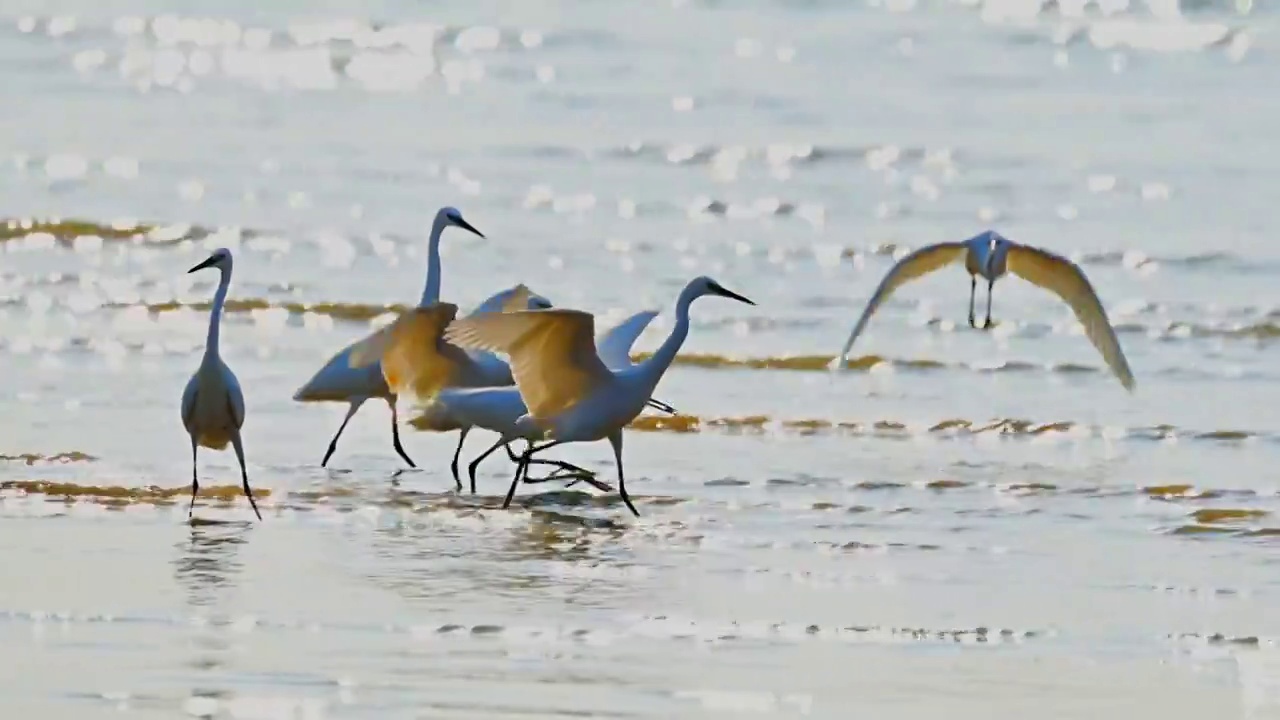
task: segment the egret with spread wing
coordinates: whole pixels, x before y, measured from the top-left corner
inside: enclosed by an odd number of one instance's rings
[[[471,493],[476,493],[476,475],[479,464],[500,447],[506,447],[508,455],[513,462],[519,461],[509,446],[514,439],[523,438],[531,444],[542,437],[543,431],[530,426],[519,426],[517,422],[528,410],[516,386],[470,389],[452,388],[441,391],[423,417],[434,427],[461,429],[463,439],[474,426],[499,433],[500,439],[468,465]],[[601,335],[597,342],[599,357],[606,367],[615,371],[632,367],[629,350],[658,313],[654,311],[641,311],[622,321]],[[529,463],[555,466],[605,491],[612,489],[595,480],[590,472],[563,461],[530,459]],[[674,414],[674,408],[660,401],[649,398],[647,406]],[[457,480],[458,453],[454,454],[453,471]],[[541,480],[550,480],[568,476],[552,475]],[[458,449],[459,453],[463,443],[460,439]]]
[[[364,340],[348,346],[329,359],[323,367],[294,394],[293,400],[303,402],[318,402],[335,401],[348,403],[350,407],[330,443],[320,465],[325,466],[336,449],[338,440],[353,416],[368,399],[380,398],[387,402],[391,411],[393,448],[412,467],[417,467],[404,450],[399,437],[395,394],[389,389],[377,363],[356,368],[350,364],[349,357],[354,347]],[[428,265],[426,281],[419,307],[430,306],[439,300],[441,280],[440,240],[445,229],[452,226],[467,230],[483,238],[482,234],[465,220],[457,209],[445,206],[436,213],[428,240]]]
[[[986,279],[988,285],[986,318],[981,329],[987,329],[991,323],[991,296],[994,283],[1008,272],[1052,292],[1069,305],[1085,330],[1087,336],[1125,388],[1133,391],[1135,381],[1110,321],[1093,287],[1081,269],[1068,259],[1041,249],[1012,242],[995,231],[987,231],[965,241],[940,243],[924,247],[909,254],[893,267],[878,286],[832,367],[843,368],[849,351],[872,315],[894,290],[906,283],[949,265],[962,263],[972,279],[968,321],[971,327],[976,327],[974,306],[978,276]]]
[[[676,323],[670,335],[650,358],[629,367],[611,371],[598,354],[594,338],[594,317],[586,312],[562,309],[537,310],[479,316],[455,322],[446,330],[446,339],[460,346],[506,353],[510,358],[516,385],[529,413],[516,421],[521,430],[538,430],[551,441],[525,451],[524,459],[556,445],[569,442],[588,442],[608,438],[613,448],[618,472],[620,496],[634,515],[639,515],[626,490],[622,464],[622,429],[641,412],[689,333],[689,307],[695,299],[712,293],[750,304],[755,303],[726,289],[707,276],[692,280],[681,293],[676,304]],[[503,506],[508,506],[527,464],[520,463]]]
[[[220,322],[231,278],[233,262],[231,252],[224,247],[214,251],[209,258],[190,269],[189,274],[210,267],[216,267],[221,274],[212,306],[205,350],[200,366],[187,384],[182,395],[181,410],[183,424],[192,440],[192,496],[189,512],[191,518],[199,487],[197,469],[197,451],[200,446],[221,451],[231,443],[240,466],[244,491],[257,517],[261,520],[248,480],[241,434],[245,413],[244,398],[236,376],[222,360],[219,353]]]

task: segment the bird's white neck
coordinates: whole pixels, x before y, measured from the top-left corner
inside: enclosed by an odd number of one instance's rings
[[[688,335],[690,327],[689,311],[692,302],[699,294],[695,288],[688,286],[682,292],[676,303],[676,321],[670,335],[654,353],[651,357],[636,365],[636,370],[645,381],[651,392],[672,363]]]
[[[220,322],[228,291],[231,273],[229,269],[220,269],[221,277],[214,298],[210,315],[210,323],[207,336],[204,359],[205,363],[219,357]]]
[[[433,223],[428,244],[428,265],[425,285],[419,307],[427,307],[439,301],[441,290],[441,270],[440,243],[443,231],[446,226],[446,219],[442,214],[438,214]]]

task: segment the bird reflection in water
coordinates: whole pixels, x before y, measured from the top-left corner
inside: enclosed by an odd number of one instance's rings
[[[224,590],[234,586],[236,577],[242,572],[243,565],[238,556],[240,547],[246,542],[249,524],[244,522],[217,522],[197,520],[190,525],[190,540],[177,543],[178,556],[174,561],[175,578],[188,592],[188,604],[195,608],[217,606]]]

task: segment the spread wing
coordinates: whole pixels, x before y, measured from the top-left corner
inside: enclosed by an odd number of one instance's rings
[[[499,291],[485,300],[466,316],[472,317],[482,314],[496,312],[511,312],[528,309],[530,305],[530,299],[536,296],[524,283]]]
[[[588,313],[563,309],[542,309],[471,317],[452,323],[445,333],[446,340],[460,347],[505,353],[510,357],[513,377],[531,415],[539,419],[549,419],[568,409],[613,376],[598,357],[594,341],[594,317]]]
[[[909,281],[923,276],[953,263],[963,261],[968,251],[967,245],[962,242],[951,242],[931,245],[916,250],[899,261],[885,276],[873,294],[861,316],[852,330],[834,366],[838,368],[844,367],[846,358],[850,349],[875,311],[897,288]]]
[[[1081,269],[1064,257],[1033,247],[1014,245],[1008,250],[1006,270],[1057,295],[1070,306],[1086,332],[1087,336],[1125,388],[1132,391],[1136,383],[1105,311],[1094,289]]]
[[[394,321],[354,346],[349,357],[352,367],[361,367],[381,360],[383,376],[393,393],[411,395],[427,400],[452,381],[458,367],[457,352],[441,342],[444,330],[456,315],[457,306],[450,303],[437,303],[428,307],[411,309],[403,313]]]
[[[638,338],[657,315],[657,311],[647,310],[636,313],[603,333],[597,341],[598,353],[601,360],[608,368],[615,369],[631,367],[630,350]]]

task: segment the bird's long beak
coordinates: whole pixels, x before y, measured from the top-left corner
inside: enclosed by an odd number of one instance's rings
[[[743,296],[726,289],[718,285],[713,290],[718,294],[751,305],[757,305],[753,301]]]
[[[187,273],[193,273],[197,271],[214,265],[216,262],[214,255],[210,257],[190,269]]]
[[[464,219],[459,216],[454,223],[460,227],[469,231],[482,238],[486,237],[478,230]]]
[[[648,406],[669,414],[674,415],[678,414],[675,408],[661,401],[651,398],[645,402]]]

